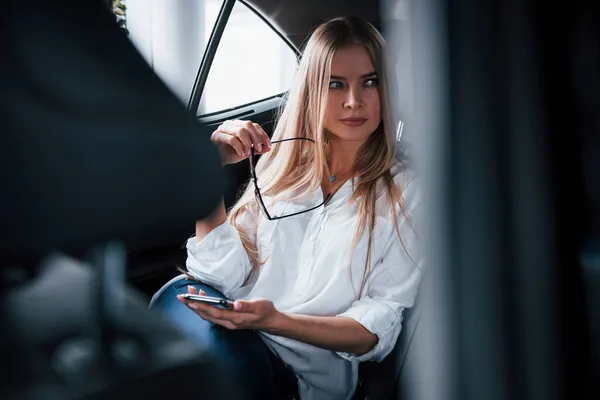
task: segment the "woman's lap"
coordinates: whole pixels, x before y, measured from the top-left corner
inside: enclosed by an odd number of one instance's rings
[[[203,290],[210,296],[224,297],[221,293],[209,286],[192,280],[184,279],[175,279],[167,283],[153,298],[150,307],[158,310],[186,335],[194,340],[209,353],[218,358],[240,389],[252,399],[262,399],[267,400],[273,398],[274,382],[274,372],[279,379],[282,374],[281,368],[285,368],[262,341],[257,332],[250,330],[229,330],[204,320],[179,301],[176,296],[187,292],[188,284]],[[288,375],[284,370],[283,375]]]

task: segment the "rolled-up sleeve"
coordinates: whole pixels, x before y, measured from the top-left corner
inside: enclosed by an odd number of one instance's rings
[[[395,228],[389,239],[389,244],[384,254],[373,267],[366,282],[363,296],[354,302],[348,310],[337,316],[352,318],[378,337],[378,341],[372,350],[365,354],[359,356],[349,353],[337,352],[342,357],[351,361],[381,361],[391,352],[395,345],[401,329],[404,309],[412,307],[416,297],[422,273],[423,256],[417,233],[416,218],[411,218],[411,222],[407,223],[401,217],[400,231],[402,243],[398,240]],[[414,210],[419,198],[412,187],[410,192],[405,194],[405,200],[408,210]]]
[[[186,266],[190,274],[201,281],[212,286],[227,295],[232,291],[242,286],[251,271],[251,264],[250,259],[242,243],[238,230],[228,220],[214,229],[199,242],[194,236],[186,242],[187,253]],[[256,229],[252,223],[246,211],[241,219],[243,226],[253,235]]]

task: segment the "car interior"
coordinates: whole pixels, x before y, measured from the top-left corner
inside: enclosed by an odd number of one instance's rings
[[[146,307],[149,298],[185,264],[185,240],[193,234],[193,222],[210,214],[223,195],[226,207],[233,205],[250,176],[248,162],[222,167],[209,136],[220,123],[234,119],[252,120],[271,134],[305,41],[317,24],[340,15],[359,16],[374,24],[390,44],[389,64],[394,72],[394,113],[399,121],[398,140],[411,154],[429,186],[428,269],[416,305],[404,313],[403,327],[394,350],[381,363],[361,362],[356,399],[591,399],[600,397],[600,98],[600,8],[596,2],[579,1],[553,6],[534,1],[290,0],[96,1],[85,7],[56,1],[30,0],[7,5],[2,15],[2,111],[4,128],[0,145],[2,172],[1,314],[0,355],[9,372],[1,378],[1,399],[99,399],[126,396],[162,399],[200,393],[208,399],[244,399],[218,364]]]

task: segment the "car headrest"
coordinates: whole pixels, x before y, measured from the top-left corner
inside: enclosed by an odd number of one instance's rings
[[[210,132],[198,125],[196,120],[154,73],[117,25],[109,9],[100,2],[91,2],[82,8],[55,0],[31,0],[18,4],[7,4],[0,18],[3,61],[0,70],[2,76],[0,137],[0,265],[34,262],[54,250],[79,251],[91,244],[115,239],[136,245],[179,236],[185,238],[193,229],[194,221],[207,215],[215,208],[222,195],[221,168],[216,148],[210,143]]]

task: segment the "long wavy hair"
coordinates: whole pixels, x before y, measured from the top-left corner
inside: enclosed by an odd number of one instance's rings
[[[355,159],[353,169],[356,173],[354,190],[350,200],[358,203],[358,221],[352,246],[353,251],[366,229],[373,233],[376,220],[376,200],[382,186],[392,205],[390,211],[394,214],[395,228],[400,241],[404,247],[397,222],[396,213],[398,209],[408,218],[401,191],[395,184],[391,171],[392,167],[401,160],[397,153],[397,141],[388,98],[388,80],[386,74],[385,41],[376,28],[369,23],[358,18],[339,17],[323,23],[311,35],[303,51],[295,79],[284,107],[280,110],[272,140],[303,137],[312,139],[317,146],[307,146],[300,141],[291,141],[287,146],[273,146],[272,150],[261,157],[256,166],[256,173],[261,179],[261,190],[264,195],[273,197],[274,201],[291,195],[295,198],[312,193],[320,187],[326,163],[326,149],[327,133],[324,127],[332,58],[337,51],[349,45],[360,44],[365,48],[370,56],[378,76],[382,122],[361,147]],[[248,184],[239,199],[230,210],[228,214],[229,221],[239,232],[243,244],[254,267],[265,262],[259,258],[257,244],[238,222],[239,217],[243,212],[259,213],[252,184]],[[371,266],[372,235],[369,234],[367,253],[361,287],[361,293]]]

